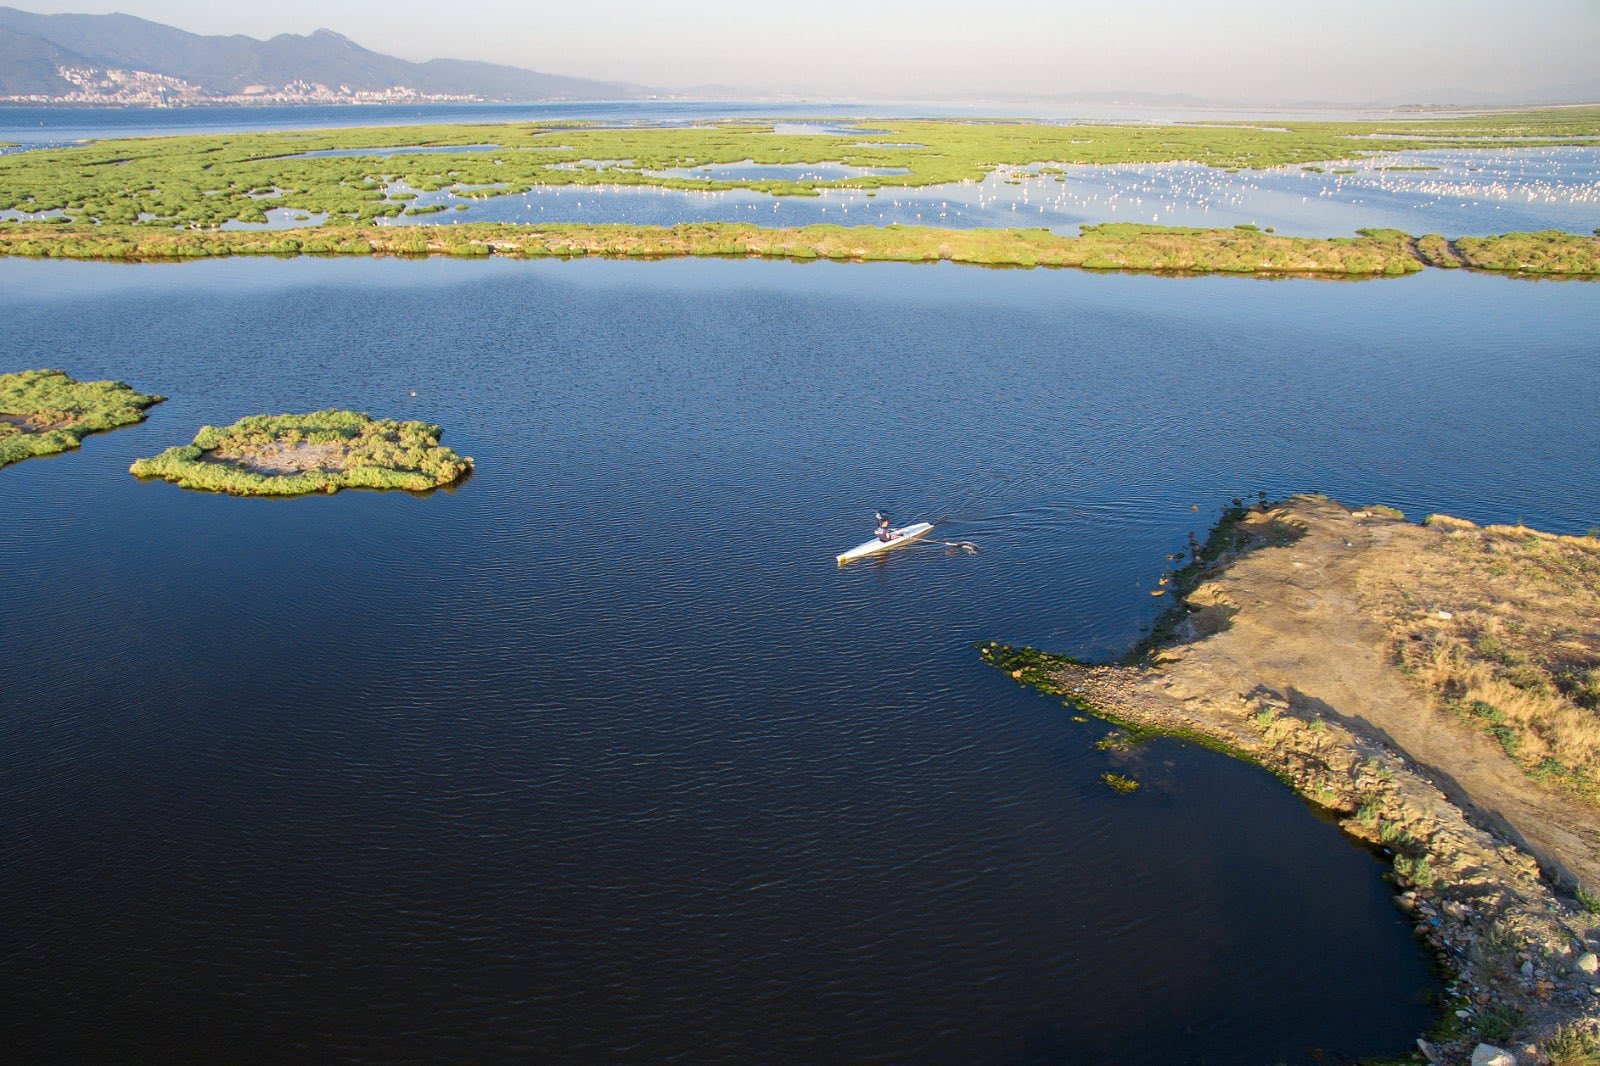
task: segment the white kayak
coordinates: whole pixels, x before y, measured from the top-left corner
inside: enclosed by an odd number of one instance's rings
[[[933,523],[922,522],[891,530],[891,539],[884,541],[875,538],[836,556],[837,562],[840,566],[851,561],[910,544],[925,536],[934,528]]]

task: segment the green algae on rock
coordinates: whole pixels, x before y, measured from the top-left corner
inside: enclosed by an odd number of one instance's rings
[[[244,496],[287,496],[335,492],[342,488],[392,489],[426,491],[456,482],[470,472],[472,461],[439,444],[441,427],[424,422],[375,419],[363,413],[332,409],[301,415],[249,416],[225,428],[202,426],[190,445],[170,448],[155,457],[134,461],[129,471],[140,478],[163,478],[185,488]]]
[[[60,370],[32,370],[0,374],[0,467],[30,457],[50,455],[77,448],[84,436],[140,422],[146,417],[145,409],[163,400],[162,396],[141,394],[125,383],[110,380],[79,382]]]

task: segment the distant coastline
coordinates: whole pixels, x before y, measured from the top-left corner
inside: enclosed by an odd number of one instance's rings
[[[71,94],[63,96],[27,95],[0,96],[0,107],[99,108],[146,108],[154,110],[218,107],[405,105],[409,104],[486,103],[497,102],[483,96],[421,93],[401,87],[379,91],[342,93],[319,86],[303,92],[276,91],[248,94],[164,97],[140,92],[108,94]]]

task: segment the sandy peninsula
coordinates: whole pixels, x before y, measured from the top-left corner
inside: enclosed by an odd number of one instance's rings
[[[1302,495],[1277,505],[1234,508],[1175,580],[1178,604],[1151,640],[1121,664],[1087,664],[1026,649],[985,644],[982,655],[1018,680],[1063,697],[1131,731],[1184,735],[1265,766],[1393,860],[1398,904],[1438,955],[1451,995],[1436,1029],[1419,1040],[1419,1051],[1433,1062],[1478,1062],[1482,1044],[1506,1050],[1519,1063],[1581,1064],[1600,1061],[1600,804],[1594,795],[1593,757],[1600,740],[1600,541],[1434,517],[1419,526],[1387,508],[1352,510],[1325,498]]]

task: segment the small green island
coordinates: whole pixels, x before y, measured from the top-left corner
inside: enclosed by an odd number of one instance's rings
[[[288,496],[336,492],[342,488],[396,489],[420,493],[457,482],[472,469],[472,461],[439,444],[441,427],[424,422],[375,419],[364,413],[332,409],[305,414],[248,416],[225,428],[202,426],[191,444],[170,448],[154,457],[134,461],[129,471],[139,478],[161,478],[185,488],[241,496]]]
[[[0,467],[32,457],[51,455],[77,448],[84,436],[144,421],[146,408],[164,400],[162,396],[141,394],[125,383],[109,380],[80,382],[60,370],[30,370],[0,375]]]

